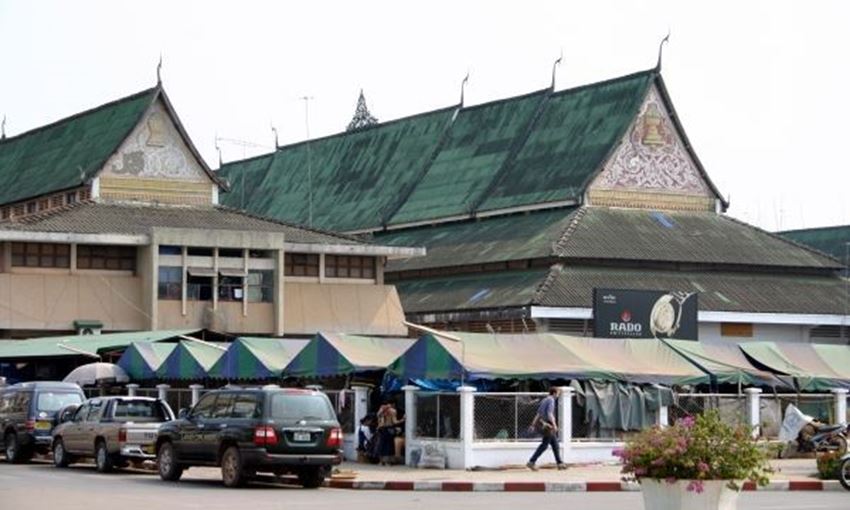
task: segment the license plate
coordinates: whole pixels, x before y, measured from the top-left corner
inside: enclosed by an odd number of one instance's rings
[[[147,445],[142,448],[143,452],[147,454],[151,454],[151,455],[155,453],[155,445]]]
[[[311,434],[308,432],[295,432],[294,431],[293,436],[294,441],[299,442],[307,442],[311,441]]]
[[[46,421],[37,421],[35,424],[35,429],[38,430],[50,430],[51,428],[51,423]]]

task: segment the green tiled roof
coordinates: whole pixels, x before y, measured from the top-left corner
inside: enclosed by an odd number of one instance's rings
[[[508,159],[512,151],[521,146],[534,115],[548,94],[548,89],[520,97],[477,106],[462,110],[453,124],[444,145],[410,196],[389,222],[396,224],[470,213]]]
[[[840,261],[846,261],[848,252],[847,243],[850,243],[850,226],[835,226],[830,227],[796,230],[781,232],[779,234],[794,241],[811,247],[834,257]]]
[[[637,114],[640,106],[657,74],[652,70],[617,79],[555,93],[548,100],[545,108],[516,157],[498,180],[487,198],[479,207],[482,211],[579,198],[590,179],[601,166],[607,156],[615,147]]]
[[[407,194],[427,167],[450,122],[455,109],[449,108],[377,125],[372,127],[280,148],[271,156],[224,165],[219,172],[238,188],[222,196],[223,203],[238,209],[241,205],[241,172],[247,164],[245,187],[245,209],[261,215],[308,225],[309,213],[308,156],[312,173],[313,226],[340,231],[348,231],[381,225],[400,199]],[[261,167],[268,160],[266,168]]]
[[[129,134],[156,96],[158,88],[153,88],[19,135],[0,141],[0,204],[9,203],[82,185],[87,178],[91,178],[98,171]]]
[[[388,261],[387,271],[393,272],[426,268],[455,266],[551,257],[556,244],[571,221],[575,208],[563,209],[551,210],[505,216],[388,232],[375,236],[376,242],[397,246],[427,246],[427,256]]]
[[[656,69],[554,93],[546,90],[462,109],[453,107],[381,124],[369,128],[279,148],[274,154],[224,165],[220,172],[234,187],[221,198],[227,205],[283,220],[306,223],[308,218],[308,147],[312,164],[313,225],[339,231],[378,229],[386,224],[395,225],[423,222],[484,211],[579,199],[590,180],[627,130],[653,82],[663,87]],[[244,174],[244,200],[241,181]]]

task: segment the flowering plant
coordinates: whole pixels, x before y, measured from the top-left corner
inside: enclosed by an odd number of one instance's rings
[[[701,492],[703,480],[729,480],[731,488],[737,488],[736,481],[750,480],[760,485],[768,484],[768,474],[772,472],[765,453],[759,446],[745,427],[733,427],[723,422],[716,411],[710,411],[695,418],[687,417],[666,428],[655,427],[641,432],[628,441],[623,449],[613,452],[623,460],[623,473],[638,478],[651,478],[672,483],[678,480],[691,480],[687,490]]]

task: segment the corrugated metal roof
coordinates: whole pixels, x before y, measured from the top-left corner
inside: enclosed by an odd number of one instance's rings
[[[90,353],[97,353],[107,350],[120,350],[135,342],[156,342],[170,339],[183,335],[191,335],[199,330],[163,330],[159,331],[147,331],[105,334],[101,335],[81,335],[44,337],[21,340],[0,341],[0,359],[20,359],[38,357],[54,357],[81,356],[80,351]]]
[[[81,185],[85,179],[94,176],[136,125],[157,94],[159,89],[155,87],[13,137],[0,140],[0,205]]]
[[[811,247],[822,252],[830,255],[841,261],[847,262],[848,256],[848,243],[850,243],[850,226],[835,226],[829,227],[796,230],[780,232],[778,234],[794,241]]]

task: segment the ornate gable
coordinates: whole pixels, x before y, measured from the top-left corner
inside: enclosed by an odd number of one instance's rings
[[[124,142],[105,164],[99,176],[98,197],[111,200],[141,202],[194,205],[212,205],[216,199],[216,184],[208,175],[184,139],[161,96],[151,106]]]
[[[716,196],[704,178],[686,147],[656,87],[652,86],[634,121],[625,134],[619,145],[606,162],[601,172],[595,177],[588,190],[588,204],[595,205],[680,210],[715,210]]]

